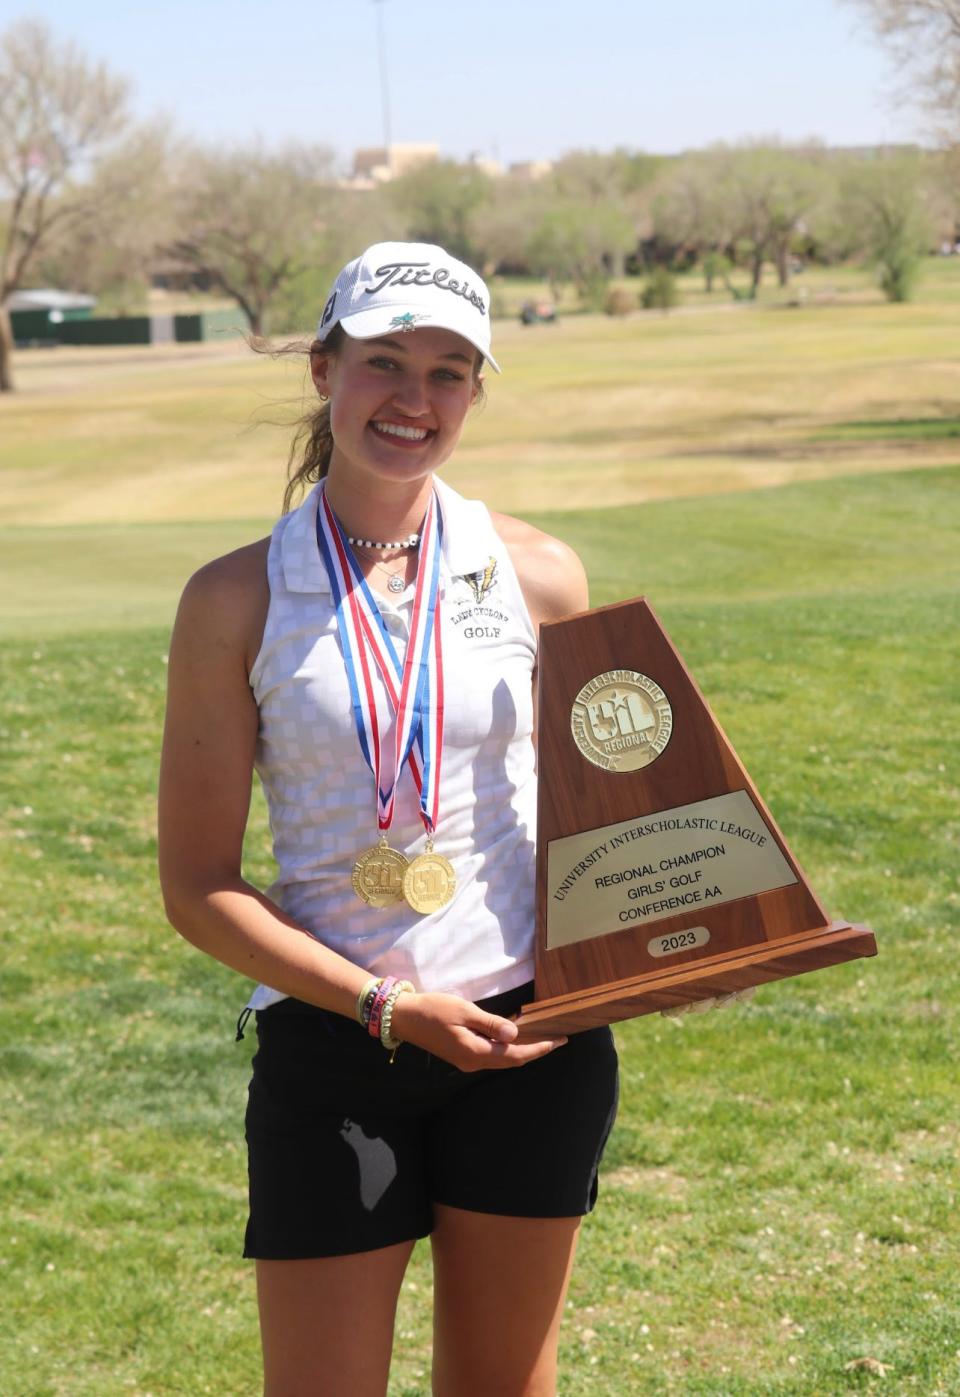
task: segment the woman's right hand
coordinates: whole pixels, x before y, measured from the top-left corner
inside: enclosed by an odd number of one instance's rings
[[[547,1054],[567,1041],[565,1037],[551,1037],[535,1042],[517,1043],[518,1027],[513,1021],[487,1012],[468,1001],[452,994],[408,991],[399,996],[394,1006],[391,1028],[392,1035],[402,1042],[409,1042],[450,1063],[464,1072],[521,1066]]]

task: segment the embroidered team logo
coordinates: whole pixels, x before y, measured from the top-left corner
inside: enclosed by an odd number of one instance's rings
[[[472,574],[464,575],[464,579],[470,588],[477,604],[481,604],[492,588],[496,579],[497,569],[497,562],[495,557],[491,556],[486,567]]]
[[[410,312],[396,316],[391,320],[389,328],[398,330],[402,332],[408,332],[414,330],[418,322],[430,318],[427,314],[417,314]]]

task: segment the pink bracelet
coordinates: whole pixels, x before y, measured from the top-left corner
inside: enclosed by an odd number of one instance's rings
[[[370,1013],[367,1027],[370,1035],[375,1038],[379,1039],[383,1009],[392,988],[397,983],[396,977],[388,976],[382,980],[377,988],[370,1007]]]

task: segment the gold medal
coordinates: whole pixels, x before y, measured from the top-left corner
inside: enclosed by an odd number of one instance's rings
[[[402,878],[402,895],[410,907],[418,913],[425,914],[436,912],[451,900],[456,889],[456,877],[453,867],[446,858],[434,852],[432,839],[428,839],[425,852],[415,857],[407,866]]]
[[[358,898],[368,905],[379,908],[390,906],[404,901],[404,876],[409,867],[408,861],[403,854],[389,846],[385,835],[381,835],[378,845],[361,854],[355,863],[352,873],[352,886]]]

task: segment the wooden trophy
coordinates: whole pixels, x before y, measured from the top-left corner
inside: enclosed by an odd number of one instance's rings
[[[649,604],[642,598],[592,611],[540,628],[538,738],[539,768],[535,1000],[518,1014],[521,1040],[576,1031],[684,1004],[876,953],[875,934],[867,927],[830,920],[797,864],[770,813]]]

